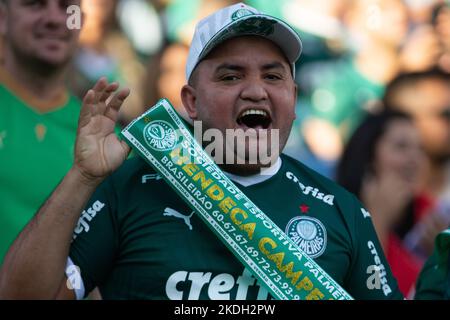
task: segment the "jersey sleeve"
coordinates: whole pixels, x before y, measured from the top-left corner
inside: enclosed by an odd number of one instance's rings
[[[115,213],[113,209],[115,206],[115,198],[107,179],[94,193],[82,213],[74,230],[72,242],[69,255],[74,264],[80,271],[83,284],[85,288],[85,297],[97,286],[100,286],[108,276],[112,268],[118,247],[118,231]]]
[[[386,258],[375,231],[370,214],[353,195],[351,209],[354,214],[349,217],[354,220],[349,227],[351,231],[352,250],[351,265],[348,273],[346,277],[346,286],[348,291],[355,299],[372,300],[397,299],[403,299],[403,295],[400,291],[396,280],[393,276]]]
[[[416,292],[415,299],[420,300],[443,300],[441,299],[450,300],[450,228],[449,228],[441,233],[436,237],[434,253],[428,259],[422,269],[416,284]]]

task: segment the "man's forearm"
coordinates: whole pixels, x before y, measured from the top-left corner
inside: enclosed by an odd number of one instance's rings
[[[93,182],[86,179],[75,169],[71,169],[62,181],[33,218],[19,235],[10,248],[5,258],[0,274],[0,299],[12,299],[16,298],[25,299],[51,299],[55,297],[59,290],[61,284],[64,279],[64,271],[69,251],[73,230],[83,208],[100,181]]]

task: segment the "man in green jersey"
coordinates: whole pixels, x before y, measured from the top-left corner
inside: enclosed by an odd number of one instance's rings
[[[0,65],[0,259],[0,266],[8,248],[42,203],[72,165],[77,123],[81,102],[68,93],[64,83],[69,63],[77,44],[79,30],[69,30],[66,25],[68,2],[56,0],[36,1],[22,1],[0,0],[0,31],[3,45],[2,58]],[[69,4],[79,4],[81,0],[73,0]]]
[[[81,298],[98,286],[104,299],[270,299],[268,292],[203,223],[153,169],[140,158],[134,158],[123,163],[129,151],[127,144],[117,138],[113,131],[118,111],[128,92],[102,79],[85,96],[80,117],[74,165],[35,217],[17,239],[8,254],[0,276],[0,298]],[[296,33],[283,21],[261,14],[249,6],[238,4],[220,10],[199,22],[191,45],[187,68],[187,83],[181,91],[183,103],[191,119],[201,121],[203,130],[215,129],[224,135],[230,129],[246,131],[256,129],[259,141],[264,131],[279,133],[279,146],[270,150],[272,164],[261,173],[262,162],[239,164],[234,162],[221,165],[227,176],[299,246],[356,299],[391,299],[402,298],[379,244],[369,214],[355,197],[334,183],[287,156],[279,155],[287,140],[295,115],[296,86],[293,79],[294,63],[301,53],[301,42]],[[237,150],[226,150],[231,159],[237,159]],[[325,288],[331,284],[320,278]],[[341,298],[338,292],[332,295],[337,299]]]

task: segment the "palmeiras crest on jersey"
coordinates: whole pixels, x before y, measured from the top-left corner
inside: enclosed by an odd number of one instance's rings
[[[177,134],[175,130],[168,122],[161,120],[157,120],[149,123],[144,129],[144,137],[146,142],[148,146],[157,151],[165,151],[172,150],[175,146],[177,142],[178,138]]]
[[[325,228],[321,221],[315,218],[307,216],[298,216],[291,219],[287,225],[285,232],[294,242],[297,245],[311,258],[317,258],[324,253],[327,243],[327,233]]]

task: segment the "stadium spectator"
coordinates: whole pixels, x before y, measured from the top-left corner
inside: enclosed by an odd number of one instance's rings
[[[413,219],[414,199],[418,191],[420,173],[424,163],[424,155],[422,150],[418,132],[409,116],[403,113],[395,112],[383,112],[379,114],[370,114],[356,130],[346,146],[337,171],[337,182],[359,197],[370,213],[377,233],[394,275],[399,283],[400,290],[407,297],[412,297],[416,279],[421,267],[421,261],[403,246],[401,236],[396,232]]]
[[[33,216],[35,212],[71,166],[73,161],[73,151],[81,102],[68,92],[65,82],[70,61],[77,45],[79,30],[69,30],[66,26],[66,3],[58,0],[36,1],[11,1],[1,0],[0,5],[0,30],[3,44],[2,57],[0,68],[0,244],[0,265],[9,246],[20,231]],[[80,0],[73,0],[73,4],[80,4]]]
[[[434,240],[439,232],[445,229],[450,222],[450,213],[446,210],[450,197],[450,81],[450,75],[438,69],[427,71],[400,75],[389,84],[384,97],[385,105],[394,110],[406,112],[412,116],[419,131],[426,155],[426,169],[421,180],[419,207],[415,217],[415,224],[405,237],[405,245],[424,260],[431,254],[434,246]]]

